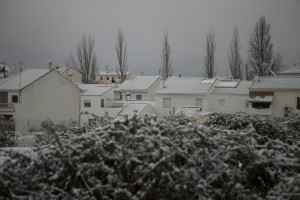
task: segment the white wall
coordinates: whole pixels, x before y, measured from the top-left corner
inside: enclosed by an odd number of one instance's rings
[[[41,122],[49,118],[56,124],[64,121],[68,123],[70,119],[77,121],[79,121],[79,105],[80,89],[71,82],[65,78],[60,74],[54,70],[53,70],[23,89],[21,93],[22,100],[21,104],[16,104],[15,121],[16,119],[16,130],[21,130],[27,126],[28,122],[35,129],[41,129]]]
[[[223,95],[212,94],[209,98],[209,106],[208,106],[210,111],[220,112],[229,113],[233,114],[237,112],[243,112],[248,113],[248,109],[246,106],[246,102],[249,98],[248,94],[244,95],[231,95],[229,94],[225,95],[221,94]],[[219,100],[224,98],[225,102],[225,106],[223,107],[222,108],[219,104]]]
[[[202,98],[202,111],[207,111],[208,107],[207,102],[207,97],[204,95],[193,95],[175,94],[156,94],[155,98],[157,114],[164,116],[167,116],[171,114],[169,113],[173,114],[173,109],[175,112],[182,106],[196,106],[196,99],[198,98]],[[171,108],[163,108],[163,98],[171,98]]]
[[[284,115],[284,107],[290,107],[292,113],[300,113],[300,110],[297,109],[297,97],[300,97],[300,90],[298,91],[275,91],[274,93],[272,105],[272,115],[278,117],[283,117]]]

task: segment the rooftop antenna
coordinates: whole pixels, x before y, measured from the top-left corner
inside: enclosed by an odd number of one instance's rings
[[[270,69],[271,68],[267,66],[270,64],[266,63],[262,63],[262,67],[266,69],[275,77],[277,77],[277,75]]]
[[[21,104],[21,89],[20,91],[21,87],[21,77],[23,69],[22,70],[23,61],[20,61],[19,64],[20,69],[19,84],[19,101]]]

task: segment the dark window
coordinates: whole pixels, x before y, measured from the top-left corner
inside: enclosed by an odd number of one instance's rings
[[[136,100],[142,100],[142,95],[136,95]]]
[[[84,101],[84,107],[91,107],[91,101]]]
[[[252,104],[252,108],[261,109],[268,109],[270,107],[271,103],[269,102],[253,102]]]
[[[300,97],[297,97],[297,109],[299,109],[300,111]]]
[[[106,77],[106,80],[109,80],[109,77]]]
[[[103,80],[103,77],[100,77],[100,80]]]
[[[104,107],[104,99],[101,99],[101,107]]]
[[[18,95],[12,95],[12,103],[18,103]]]

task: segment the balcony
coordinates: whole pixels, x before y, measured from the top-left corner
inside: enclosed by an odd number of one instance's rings
[[[15,105],[12,103],[0,103],[0,112],[14,112],[15,110]]]

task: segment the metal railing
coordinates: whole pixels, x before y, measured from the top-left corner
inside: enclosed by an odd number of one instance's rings
[[[15,110],[15,105],[12,103],[0,103],[0,112],[14,112]]]

